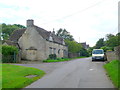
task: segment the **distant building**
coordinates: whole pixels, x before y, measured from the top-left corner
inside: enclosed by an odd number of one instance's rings
[[[22,53],[22,59],[29,60],[44,60],[48,58],[49,58],[50,53],[51,54],[56,54],[58,58],[59,57],[68,57],[68,48],[65,44],[64,39],[55,35],[54,32],[51,32],[39,27],[34,25],[34,21],[32,20],[27,20],[27,27],[28,28],[24,29],[15,30],[11,36],[10,37],[8,42],[7,40],[5,44],[9,45],[13,45],[18,46]]]
[[[82,48],[88,49],[89,48],[89,44],[86,44],[86,42],[82,42],[84,43],[79,43],[84,47]]]

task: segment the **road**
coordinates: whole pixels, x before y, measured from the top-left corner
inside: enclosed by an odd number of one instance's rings
[[[92,63],[91,58],[81,58],[83,59],[71,60],[73,61],[54,63],[32,64],[20,64],[24,66],[29,66],[37,68],[44,70],[47,74],[43,77],[30,85],[25,88],[114,88],[113,84],[112,83],[107,76],[105,71],[103,67],[104,63],[105,62],[98,62],[100,61],[94,62],[93,61]]]

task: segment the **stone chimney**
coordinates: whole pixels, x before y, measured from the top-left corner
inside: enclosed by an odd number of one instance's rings
[[[53,32],[51,33],[55,34],[54,28],[53,27]]]
[[[33,26],[34,24],[34,20],[30,19],[28,19],[27,22],[27,27]]]

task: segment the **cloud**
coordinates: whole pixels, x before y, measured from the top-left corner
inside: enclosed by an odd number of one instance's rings
[[[66,28],[74,37],[76,41],[79,41],[79,36],[80,38],[81,43],[82,42],[86,41],[91,46],[95,45],[96,41],[100,38],[104,37],[107,33],[116,32],[115,30],[117,26],[117,22],[118,18],[117,17],[118,13],[117,6],[119,0],[26,0],[22,1],[18,0],[12,0],[8,2],[8,0],[0,0],[1,22],[3,22],[9,24],[20,23],[18,24],[26,25],[26,20],[29,19],[33,19],[35,20],[35,24],[47,30],[52,30],[54,27],[56,31],[57,30],[60,28]]]

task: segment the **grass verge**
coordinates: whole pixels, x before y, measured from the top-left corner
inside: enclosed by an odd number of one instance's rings
[[[84,56],[80,56],[82,57],[70,58],[62,58],[64,59],[61,58],[53,60],[49,59],[45,60],[42,61],[45,62],[56,62],[69,61],[75,59],[83,58],[87,58]]]
[[[20,66],[8,64],[2,64],[2,86],[3,90],[5,88],[23,88],[28,85],[42,77],[45,73],[44,71],[34,68],[30,67]],[[36,77],[28,78],[24,76],[28,76],[29,75],[37,75]]]
[[[119,78],[120,72],[120,68],[119,70],[120,64],[120,60],[114,60],[104,65],[104,67],[106,70],[108,75],[112,81],[115,87],[118,88],[119,88],[119,90],[120,90],[120,77]]]

